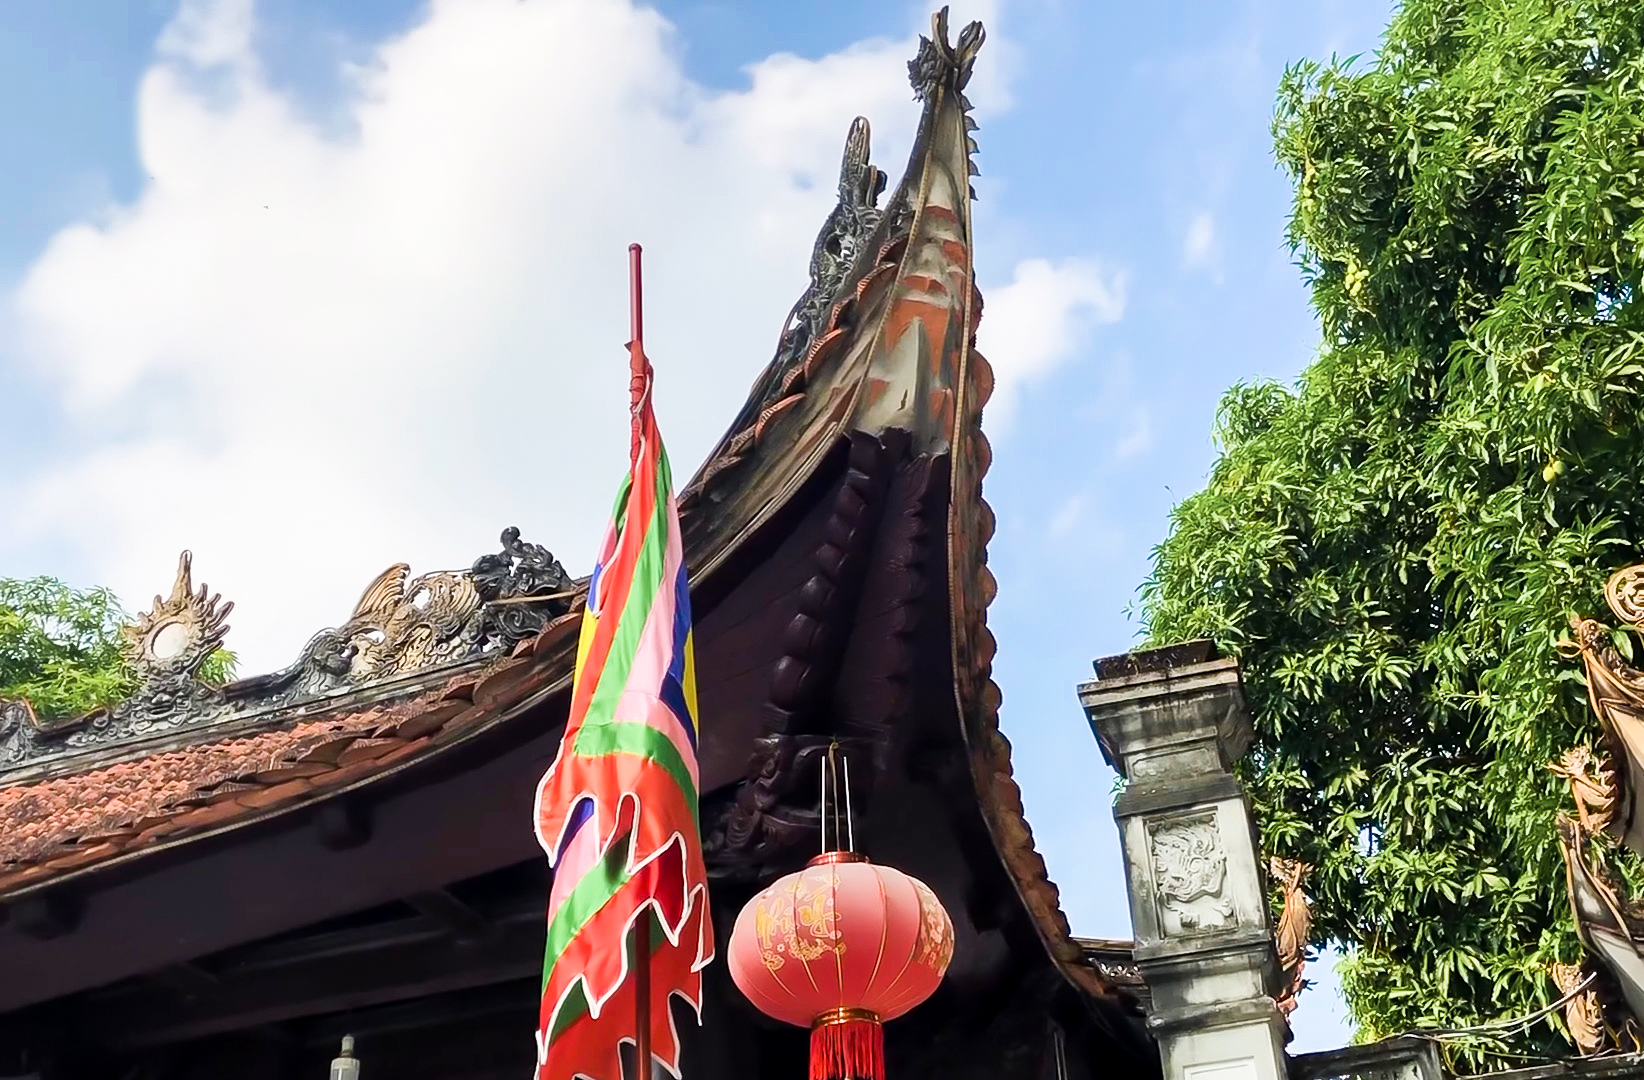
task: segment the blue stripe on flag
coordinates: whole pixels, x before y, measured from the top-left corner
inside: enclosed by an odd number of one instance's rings
[[[672,653],[669,667],[663,680],[659,695],[663,703],[668,706],[685,729],[694,750],[697,743],[696,720],[690,713],[683,691],[685,652],[691,628],[691,616],[687,572],[682,564],[675,577],[675,616]]]
[[[556,866],[561,861],[578,834],[582,826],[592,818],[595,806],[594,801],[590,799],[584,799],[579,801],[570,816],[555,860]]]

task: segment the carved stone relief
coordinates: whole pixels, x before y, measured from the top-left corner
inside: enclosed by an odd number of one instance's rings
[[[1235,924],[1233,900],[1226,895],[1227,873],[1226,858],[1214,812],[1153,820],[1147,824],[1151,870],[1159,907],[1161,931],[1164,937],[1226,928]]]
[[[1168,753],[1156,753],[1138,757],[1132,766],[1129,777],[1132,782],[1143,783],[1154,781],[1169,781],[1184,775],[1217,773],[1223,770],[1220,753],[1214,743],[1205,742],[1180,748]]]

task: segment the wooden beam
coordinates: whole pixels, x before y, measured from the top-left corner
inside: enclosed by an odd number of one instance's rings
[[[241,946],[215,955],[216,966],[229,978],[241,978],[256,972],[287,966],[298,966],[324,959],[368,954],[391,945],[427,942],[444,938],[446,931],[443,927],[423,917],[406,917],[328,931],[274,939]]]
[[[190,996],[211,992],[221,985],[221,981],[217,976],[195,964],[184,962],[166,966],[149,974],[145,978],[158,985],[175,992]]]
[[[344,1015],[318,1017],[290,1026],[304,1045],[331,1047],[344,1035],[367,1036],[414,1029],[459,1024],[500,1013],[519,1012],[533,1018],[540,1001],[540,980],[534,976],[525,979],[351,1011]]]
[[[465,943],[481,939],[491,933],[494,929],[490,921],[445,889],[433,889],[406,897],[405,902],[422,915],[436,922],[447,930],[460,942]]]
[[[26,937],[39,941],[47,941],[73,932],[79,924],[82,906],[76,898],[59,890],[26,895],[9,906],[9,922],[15,930]]]
[[[423,890],[400,901],[417,913],[348,927],[252,943],[215,954],[212,965],[229,977],[242,977],[253,972],[283,966],[305,964],[325,958],[368,954],[391,945],[433,942],[453,935],[464,941],[486,936],[500,923],[541,921],[546,892],[533,881],[529,889],[492,898],[483,912],[453,896],[447,889]]]
[[[328,850],[339,851],[359,847],[369,842],[372,834],[372,820],[368,808],[358,800],[346,797],[331,800],[320,805],[315,814],[314,821],[315,833],[321,845]]]
[[[220,985],[208,994],[191,997],[155,990],[142,984],[84,998],[80,1027],[114,1050],[157,1046],[296,1019],[405,1001],[429,995],[527,978],[540,973],[544,927],[539,914],[497,922],[491,935],[467,948],[452,949],[445,934],[406,935],[397,923],[384,928],[375,946],[359,938],[349,950],[321,948],[303,960],[289,954],[276,964],[223,965]]]

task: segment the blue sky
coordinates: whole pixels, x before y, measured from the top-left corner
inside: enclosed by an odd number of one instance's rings
[[[916,111],[900,74],[925,12],[904,2],[626,4],[618,0],[241,2],[22,0],[0,28],[0,396],[9,418],[0,431],[0,573],[110,583],[133,605],[167,585],[176,549],[192,546],[199,572],[239,604],[233,645],[257,671],[283,663],[312,628],[337,623],[375,570],[402,557],[419,569],[465,564],[511,522],[576,564],[589,553],[621,450],[622,237],[647,243],[662,420],[682,469],[706,451],[768,355],[829,202],[839,142],[855,111],[874,120],[878,164],[899,176]],[[1204,481],[1216,399],[1235,380],[1293,377],[1314,353],[1317,328],[1281,237],[1291,190],[1270,157],[1274,88],[1287,62],[1374,51],[1390,7],[1381,1],[1195,0],[1167,6],[1003,0],[956,6],[989,22],[975,89],[982,121],[976,263],[987,306],[982,339],[1005,391],[986,421],[996,454],[985,492],[997,515],[996,671],[1027,809],[1077,934],[1129,934],[1105,769],[1072,692],[1094,657],[1130,649],[1139,629],[1130,609],[1173,505]],[[1297,1016],[1298,1049],[1342,1042],[1341,1006],[1322,964]]]

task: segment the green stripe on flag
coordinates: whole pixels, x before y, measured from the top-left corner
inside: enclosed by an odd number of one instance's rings
[[[569,1028],[590,1014],[585,984],[579,980],[572,987],[554,1021],[554,1025],[549,1038],[550,1043],[556,1040]],[[653,909],[646,908],[640,916],[649,928],[650,947],[651,955],[655,956],[667,943],[667,937]],[[632,949],[633,934],[623,933],[622,948],[627,961],[627,969],[632,971],[636,962]]]
[[[643,722],[625,722],[585,728],[578,735],[574,751],[579,757],[597,757],[617,753],[626,753],[653,760],[675,780],[688,803],[695,803],[697,792],[687,764],[674,742],[666,733]]]
[[[629,878],[625,868],[632,837],[625,835],[612,843],[602,859],[587,871],[557,911],[548,926],[545,944],[544,989],[559,958],[584,927],[625,884]],[[594,828],[594,821],[584,823],[584,828]]]
[[[550,1043],[558,1039],[560,1035],[574,1024],[588,1015],[588,1003],[584,982],[578,981],[573,986],[555,1020],[549,1039]]]
[[[629,586],[629,591],[583,722],[576,744],[577,752],[582,752],[583,738],[596,727],[610,722],[614,716],[616,704],[626,686],[641,636],[660,587],[668,534],[665,492],[659,472],[659,491]],[[616,614],[607,610],[599,617],[606,618]]]
[[[611,517],[614,531],[620,534],[626,512],[627,502],[633,479],[631,471],[621,481],[613,508]]]

